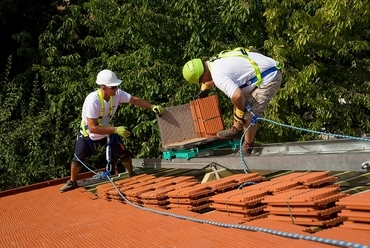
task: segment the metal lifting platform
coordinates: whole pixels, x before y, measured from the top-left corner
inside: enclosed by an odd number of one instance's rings
[[[250,170],[280,170],[339,171],[361,171],[363,172],[370,171],[370,142],[347,139],[333,139],[329,140],[323,140],[296,142],[277,143],[261,145],[257,151],[253,151],[251,155],[243,157],[246,165]],[[134,159],[132,164],[136,167],[171,168],[200,169],[214,162],[233,170],[243,170],[241,157],[238,149],[234,151],[230,149],[220,149],[211,154],[202,157],[198,155],[189,159],[179,158],[174,158],[170,160],[162,159]]]
[[[216,95],[205,98],[192,101],[188,104],[166,108],[165,114],[161,117],[157,116],[157,120],[159,128],[162,144],[163,158],[151,159],[134,159],[132,164],[136,167],[171,168],[201,169],[212,163],[216,163],[233,170],[243,170],[245,166],[250,170],[273,170],[346,171],[370,171],[370,141],[366,139],[334,139],[266,144],[254,149],[251,156],[241,157],[239,151],[240,140],[221,141],[216,136],[217,132],[224,129]]]
[[[188,146],[182,146],[173,148],[169,148],[163,151],[163,159],[170,160],[176,158],[181,158],[189,160],[191,158],[208,156],[213,154],[217,151],[221,149],[226,149],[228,148],[235,152],[236,152],[240,145],[240,140],[215,140],[204,143],[197,143],[190,147]]]

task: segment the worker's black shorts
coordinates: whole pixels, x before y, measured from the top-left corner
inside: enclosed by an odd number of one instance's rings
[[[107,144],[107,139],[105,138],[98,140],[92,140],[88,138],[84,138],[82,134],[78,133],[77,135],[75,149],[75,154],[78,158],[79,159],[83,161],[87,158],[92,156],[95,152],[95,148],[99,145],[102,146],[106,146]],[[116,134],[116,137],[112,138],[113,135],[111,135],[111,141],[110,145],[111,151],[111,158],[126,158],[131,157],[132,153],[128,150],[123,150],[119,143],[117,142],[122,142],[120,138]],[[73,161],[76,161],[76,158],[74,157]]]

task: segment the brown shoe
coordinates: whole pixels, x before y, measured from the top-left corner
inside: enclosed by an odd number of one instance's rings
[[[129,174],[129,178],[131,178],[135,176],[137,176],[137,175],[134,171],[130,173]]]
[[[253,142],[248,142],[244,141],[242,145],[242,152],[243,156],[250,156],[255,146],[255,143]]]
[[[78,187],[78,186],[77,182],[73,182],[75,181],[68,180],[65,184],[66,185],[64,185],[60,188],[60,192],[62,193],[67,191],[72,190]]]
[[[241,138],[243,134],[243,130],[239,130],[234,126],[232,126],[231,129],[227,130],[222,130],[217,133],[217,137],[220,139],[226,140],[233,139],[239,139]]]

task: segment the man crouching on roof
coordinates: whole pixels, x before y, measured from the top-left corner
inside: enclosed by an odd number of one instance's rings
[[[164,114],[164,107],[157,105],[153,105],[147,101],[138,97],[132,95],[118,88],[123,81],[117,78],[115,73],[110,70],[105,69],[98,73],[96,83],[101,86],[97,91],[91,92],[85,99],[82,110],[82,119],[80,129],[78,133],[75,148],[75,153],[71,163],[71,173],[70,178],[60,190],[60,192],[65,192],[74,189],[78,187],[77,180],[78,175],[82,167],[81,163],[87,158],[92,156],[95,151],[95,145],[101,145],[103,146],[107,144],[107,137],[109,134],[111,140],[110,145],[112,157],[119,158],[123,165],[127,170],[130,177],[137,175],[133,172],[132,157],[132,153],[123,146],[121,138],[127,139],[131,133],[123,126],[114,127],[110,126],[110,122],[117,110],[119,103],[129,103],[145,109],[151,109],[156,113],[160,115]]]
[[[201,98],[207,97],[212,87],[215,86],[227,95],[230,99],[234,106],[234,124],[231,129],[221,131],[216,134],[219,139],[240,139],[243,134],[243,129],[248,128],[255,116],[262,117],[264,112],[272,98],[276,93],[280,87],[282,80],[282,73],[278,62],[271,58],[256,52],[250,52],[240,47],[233,50],[227,50],[222,52],[206,61],[197,58],[189,61],[183,66],[183,77],[190,83],[201,84],[201,90],[196,97]],[[257,132],[258,123],[254,123],[245,134],[244,140],[242,146],[242,152],[244,156],[250,155],[252,150],[255,146],[254,139]],[[249,106],[251,113],[245,107]]]

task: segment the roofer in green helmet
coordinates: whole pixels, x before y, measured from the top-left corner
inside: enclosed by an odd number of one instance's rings
[[[230,129],[221,131],[216,134],[219,139],[240,139],[244,131],[251,123],[253,115],[245,109],[246,103],[248,103],[253,113],[261,118],[269,103],[280,87],[282,80],[282,74],[278,62],[271,58],[256,52],[248,52],[244,48],[238,47],[237,49],[224,51],[206,61],[197,58],[189,61],[183,66],[183,76],[188,83],[201,84],[200,92],[197,94],[197,98],[202,98],[207,97],[212,87],[215,86],[227,95],[230,99],[234,106],[234,124]],[[258,127],[258,123],[256,123],[246,132],[242,147],[243,155],[250,155],[255,145],[254,140]]]

